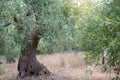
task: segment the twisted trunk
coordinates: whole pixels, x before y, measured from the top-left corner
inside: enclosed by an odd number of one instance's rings
[[[30,76],[34,75],[37,76],[43,74],[50,74],[49,70],[42,64],[38,62],[35,55],[36,53],[36,49],[40,38],[39,35],[41,35],[39,31],[37,30],[33,33],[32,37],[32,41],[30,42],[28,47],[23,50],[19,59],[18,66],[18,71],[19,71],[17,79],[20,80],[22,78],[27,77],[25,76]]]

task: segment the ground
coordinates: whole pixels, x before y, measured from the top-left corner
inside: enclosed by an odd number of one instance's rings
[[[114,75],[113,73],[104,73],[102,72],[101,67],[95,67],[88,65],[87,66],[84,62],[84,53],[82,52],[77,53],[79,54],[75,54],[71,52],[72,53],[63,53],[65,54],[58,53],[50,55],[38,55],[37,58],[40,62],[47,66],[48,69],[50,70],[52,74],[49,76],[44,75],[37,77],[28,77],[22,80],[111,80]],[[6,64],[3,60],[3,64],[2,64],[7,70],[8,71],[4,74],[0,75],[0,80],[16,80],[17,72],[18,74],[17,67],[17,61],[16,63],[8,64]]]

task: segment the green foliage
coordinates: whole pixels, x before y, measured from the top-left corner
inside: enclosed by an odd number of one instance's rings
[[[1,27],[1,32],[2,36],[1,35],[0,37],[2,37],[0,42],[1,42],[2,46],[1,51],[4,51],[0,53],[2,53],[5,54],[7,59],[12,59],[18,57],[20,52],[21,52],[31,40],[32,34],[36,28],[40,29],[44,31],[41,37],[41,39],[39,43],[38,48],[37,50],[41,53],[48,53],[57,52],[61,51],[70,50],[74,47],[76,47],[74,39],[74,35],[75,35],[73,23],[69,22],[69,20],[65,18],[65,16],[62,11],[63,11],[64,5],[64,1],[56,0],[42,0],[44,1],[38,0],[19,0],[13,1],[15,0],[11,0],[9,1],[0,1],[4,4],[0,5],[3,6],[1,9],[2,14],[0,15],[1,17],[2,22]],[[10,23],[10,25],[6,24],[9,23]]]
[[[34,11],[32,11],[34,15],[35,14],[37,21],[36,19],[37,24],[37,28],[38,27],[41,29],[45,30],[45,32],[42,37],[42,38],[39,43],[38,48],[38,50],[42,53],[47,53],[45,52],[50,53],[55,52],[68,50],[72,49],[72,48],[74,44],[73,44],[69,46],[73,41],[73,36],[74,31],[72,31],[74,26],[73,27],[73,23],[71,23],[66,19],[64,14],[63,13],[64,4],[62,3],[65,1],[55,0],[46,0],[42,1],[34,0],[29,0],[31,1],[24,0],[27,6],[31,6],[29,7]]]
[[[119,47],[120,41],[120,27],[119,29],[120,23],[120,11],[117,9],[120,9],[120,6],[118,5],[120,2],[119,0],[115,0],[111,1],[106,1],[102,4],[98,3],[96,3],[100,5],[93,6],[96,8],[94,8],[90,7],[90,10],[89,14],[86,15],[86,11],[80,13],[84,15],[80,18],[84,18],[83,19],[79,19],[78,23],[77,21],[77,26],[79,26],[82,31],[80,31],[82,34],[80,38],[81,45],[80,45],[82,49],[90,53],[90,55],[89,57],[87,53],[87,55],[88,59],[92,60],[92,62],[100,60],[101,57],[106,57],[107,61],[104,66],[105,70],[114,70],[116,74],[119,74],[120,72],[120,45]],[[79,21],[83,20],[82,21],[82,22]],[[94,10],[92,10],[93,8]],[[95,12],[93,11],[95,10]],[[91,16],[93,17],[90,17]]]

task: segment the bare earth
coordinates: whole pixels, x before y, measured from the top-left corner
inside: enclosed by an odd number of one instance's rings
[[[28,77],[22,80],[111,80],[114,75],[115,74],[109,73],[103,73],[101,69],[101,67],[93,67],[89,65],[86,65],[84,62],[84,54],[85,53],[81,52],[77,54],[71,53],[58,54],[46,55],[41,55],[37,56],[37,59],[46,66],[47,66],[47,68],[53,73],[49,76],[44,75],[37,77]],[[0,75],[0,80],[16,80],[17,72],[18,74],[17,67],[17,61],[16,63],[10,64],[3,63],[2,65],[6,67],[7,69],[7,73],[3,75]]]

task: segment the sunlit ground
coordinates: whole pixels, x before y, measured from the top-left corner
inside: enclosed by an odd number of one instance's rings
[[[82,52],[78,53],[77,55],[71,52],[72,53],[61,54],[45,55],[41,55],[37,56],[37,59],[42,63],[47,66],[47,67],[52,73],[52,75],[50,76],[45,76],[35,77],[37,78],[33,77],[29,77],[22,80],[109,80],[115,75],[112,73],[103,73],[101,69],[101,67],[98,67],[94,68],[91,66],[86,65],[84,62],[84,53]],[[10,64],[3,63],[3,67],[4,65],[7,69],[7,73],[3,75],[0,75],[0,80],[16,80],[17,72],[18,74],[17,67],[17,61],[16,63]]]

